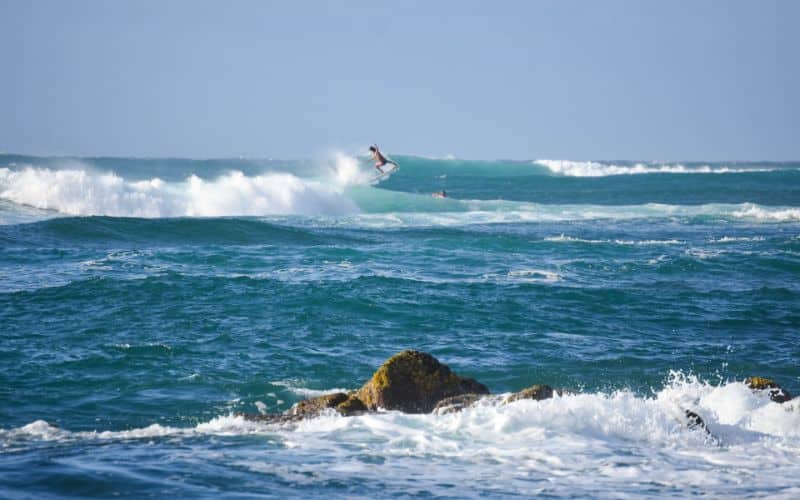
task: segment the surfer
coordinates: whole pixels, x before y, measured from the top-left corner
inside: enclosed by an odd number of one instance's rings
[[[447,194],[445,190],[443,190],[439,192],[432,193],[432,196],[438,198],[447,198]]]
[[[369,149],[371,153],[372,157],[375,161],[375,167],[382,175],[385,171],[381,168],[387,164],[398,165],[392,161],[387,159],[380,151],[377,145],[372,145]]]

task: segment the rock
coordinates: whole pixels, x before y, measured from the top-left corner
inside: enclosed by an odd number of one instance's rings
[[[505,401],[507,403],[523,399],[531,399],[537,401],[551,398],[556,394],[561,395],[561,390],[555,390],[548,385],[542,384],[537,384],[520,391],[509,396]]]
[[[489,394],[488,388],[473,379],[458,376],[430,354],[412,350],[407,350],[393,356],[382,365],[365,385],[355,395],[371,412],[380,408],[388,410],[397,410],[408,413],[430,413],[438,402],[446,398],[472,393],[477,394]]]
[[[397,410],[409,413],[430,413],[441,400],[450,399],[449,403],[441,406],[441,414],[460,410],[476,401],[483,395],[490,393],[486,387],[473,379],[459,376],[431,355],[423,352],[408,350],[395,355],[388,360],[375,372],[370,380],[359,390],[348,393],[338,392],[307,399],[297,403],[284,413],[263,415],[247,414],[236,414],[248,420],[269,423],[279,423],[294,422],[302,419],[316,416],[328,409],[334,409],[344,416],[352,416],[379,409]]]
[[[707,433],[710,433],[705,423],[699,415],[692,411],[684,408],[684,413],[686,418],[687,424],[688,429],[701,429]]]
[[[768,390],[770,399],[775,402],[779,403],[783,403],[792,399],[792,397],[786,390],[781,387],[774,381],[770,379],[762,377],[749,377],[745,380],[745,384],[750,388],[754,390]]]
[[[314,416],[329,408],[334,408],[348,400],[348,394],[340,392],[338,392],[304,400],[297,403],[285,413],[289,415],[308,416]]]
[[[293,422],[319,415],[326,409],[334,409],[346,416],[355,415],[367,410],[362,402],[355,397],[355,392],[347,393],[337,392],[303,400],[297,403],[283,413],[277,414],[257,414],[237,413],[236,416],[240,416],[250,421],[256,421],[266,423],[282,423]]]
[[[439,415],[458,412],[472,405],[484,396],[483,395],[472,393],[456,396],[448,397],[443,399],[437,403],[432,412]]]
[[[342,415],[349,416],[357,415],[365,412],[368,410],[364,403],[358,398],[355,392],[349,394],[346,400],[336,406],[336,410],[340,412]]]

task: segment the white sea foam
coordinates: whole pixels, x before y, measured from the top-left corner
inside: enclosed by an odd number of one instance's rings
[[[626,175],[660,173],[696,174],[701,173],[735,173],[771,171],[775,169],[760,167],[737,167],[704,165],[690,166],[679,164],[638,163],[631,165],[621,165],[590,161],[577,161],[540,159],[533,162],[546,167],[553,172],[561,175],[579,177],[596,177],[616,175]]]
[[[712,495],[752,495],[760,492],[785,493],[800,489],[800,408],[790,402],[782,405],[770,401],[767,393],[750,391],[741,381],[714,385],[674,372],[668,385],[649,398],[626,391],[569,395],[539,402],[526,400],[503,404],[501,398],[485,399],[462,412],[442,415],[413,415],[391,412],[344,418],[333,413],[291,424],[265,424],[230,415],[217,417],[190,428],[154,425],[129,430],[72,432],[39,420],[15,429],[0,430],[0,449],[24,449],[35,442],[170,440],[208,436],[261,436],[273,447],[266,453],[239,456],[237,463],[255,471],[271,463],[276,465],[262,470],[281,475],[280,463],[293,462],[292,472],[313,483],[352,478],[398,486],[405,474],[393,476],[367,464],[379,463],[408,472],[425,491],[460,496],[468,492],[458,487],[464,477],[470,477],[470,488],[502,494],[538,493],[584,495],[654,492],[691,492],[699,488]],[[684,414],[688,408],[702,417],[710,432],[686,428]],[[226,449],[231,460],[237,459],[235,448]],[[437,489],[449,483],[449,489]]]

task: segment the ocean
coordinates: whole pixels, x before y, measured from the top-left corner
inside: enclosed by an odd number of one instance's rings
[[[340,153],[309,160],[44,157],[0,154],[0,498],[141,497],[479,497],[549,496],[616,497],[710,495],[800,497],[800,400],[779,404],[743,383],[749,375],[772,378],[793,395],[800,393],[800,162],[481,161],[397,155],[400,170],[377,183],[367,158]],[[269,424],[245,420],[236,413],[276,413],[307,397],[359,388],[386,359],[405,348],[429,352],[456,372],[480,381],[499,395],[540,383],[570,390],[558,398],[500,404],[489,400],[458,413],[442,415],[383,412],[345,418],[333,412],[295,423]],[[678,416],[687,408],[702,417],[710,433],[688,428]]]

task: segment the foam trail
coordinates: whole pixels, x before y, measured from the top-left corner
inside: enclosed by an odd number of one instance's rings
[[[543,165],[554,173],[567,176],[580,177],[597,177],[617,175],[627,175],[661,173],[684,174],[690,174],[715,173],[719,174],[728,173],[763,172],[775,170],[770,168],[748,167],[710,166],[709,165],[689,166],[681,164],[654,164],[638,163],[631,165],[620,165],[589,161],[578,161],[541,159],[534,161],[534,164]]]
[[[58,170],[28,166],[20,170],[0,168],[0,199],[41,209],[53,210],[70,215],[95,215],[145,217],[216,216],[249,215],[339,215],[358,213],[359,209],[340,190],[317,181],[305,180],[287,173],[271,173],[255,176],[247,176],[237,170],[208,181],[192,174],[183,182],[166,182],[158,178],[140,181],[129,181],[112,172],[96,172],[87,168]]]

